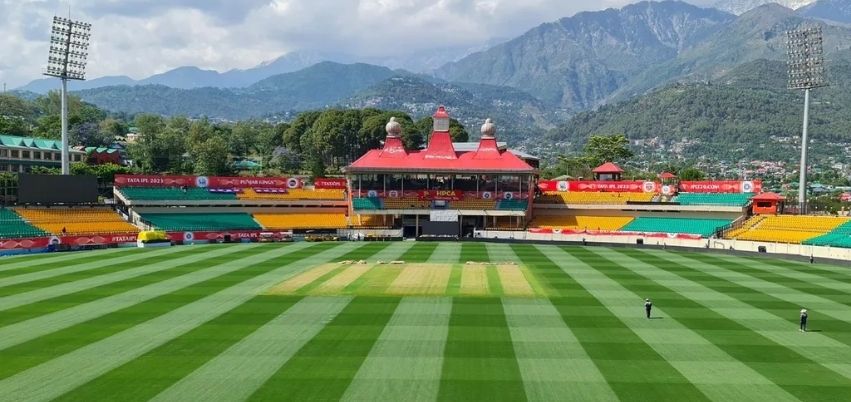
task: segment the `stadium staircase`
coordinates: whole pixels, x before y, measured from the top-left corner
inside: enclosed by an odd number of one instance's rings
[[[766,216],[762,215],[753,217],[743,224],[741,228],[729,231],[725,236],[729,239],[797,244],[826,235],[849,222],[849,218],[825,216],[810,216],[788,215]]]
[[[41,237],[49,235],[45,231],[29,223],[11,209],[4,208],[0,208],[0,239],[24,238]]]
[[[654,233],[678,233],[699,235],[703,237],[708,237],[714,234],[721,228],[731,223],[731,220],[717,219],[683,218],[653,217],[638,217],[622,228],[621,231],[631,232]]]
[[[45,232],[57,235],[77,235],[137,233],[139,231],[137,227],[125,221],[115,211],[105,208],[17,208],[16,212],[33,225]]]

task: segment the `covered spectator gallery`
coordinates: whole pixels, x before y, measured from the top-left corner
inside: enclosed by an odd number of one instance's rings
[[[433,116],[434,124],[426,149],[406,150],[401,138],[402,126],[392,118],[386,125],[387,136],[381,149],[371,150],[346,168],[350,189],[352,216],[357,220],[361,214],[381,218],[388,227],[404,227],[406,236],[447,236],[470,235],[475,228],[509,227],[522,228],[529,217],[537,170],[509,150],[499,148],[496,139],[496,126],[488,119],[481,129],[482,135],[476,151],[458,151],[453,144],[449,131],[449,115],[442,105]]]

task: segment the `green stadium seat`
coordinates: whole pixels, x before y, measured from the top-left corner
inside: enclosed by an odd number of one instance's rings
[[[497,209],[502,210],[521,211],[525,211],[528,206],[528,201],[524,200],[513,200],[515,199],[509,200],[504,199],[499,201],[497,205]]]
[[[718,219],[675,218],[638,217],[622,228],[621,231],[634,232],[665,233],[677,233],[701,235],[707,237],[713,234],[722,227],[730,224],[732,220]]]
[[[748,193],[715,194],[709,193],[705,194],[701,193],[680,193],[674,201],[678,202],[682,205],[700,205],[723,206],[746,206],[754,194]]]
[[[382,201],[378,198],[353,198],[353,208],[356,210],[379,210],[383,209]]]
[[[189,188],[185,189],[177,188],[154,188],[132,187],[125,187],[118,190],[127,198],[132,201],[194,201],[217,200],[237,200],[237,195],[230,193],[213,193],[203,188]]]
[[[851,222],[844,223],[835,229],[828,233],[803,242],[802,244],[818,246],[826,246],[844,248],[851,248]]]
[[[261,226],[249,214],[243,213],[151,213],[142,215],[142,220],[161,230],[172,231],[209,231],[232,230],[260,230]]]
[[[0,238],[10,239],[11,238],[20,238],[43,237],[49,234],[25,221],[23,218],[12,210],[4,208],[0,208]]]

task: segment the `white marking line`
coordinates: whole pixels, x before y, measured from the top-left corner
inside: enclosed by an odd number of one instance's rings
[[[193,400],[245,401],[310,340],[317,334],[344,309],[351,299],[347,297],[309,297],[300,301],[276,318],[264,325],[168,388],[151,400],[156,402],[173,401],[179,402]]]
[[[119,266],[122,264],[158,256],[171,254],[184,249],[176,246],[171,248],[165,248],[145,253],[135,253],[114,257],[92,262],[86,262],[70,265],[60,268],[38,271],[9,277],[0,279],[0,287],[4,287],[27,282],[44,279],[61,275],[85,271],[100,268],[114,266]]]
[[[60,263],[67,263],[79,259],[88,257],[101,256],[105,258],[109,258],[108,256],[115,253],[129,251],[125,248],[110,248],[112,249],[100,250],[82,251],[71,253],[60,253],[50,254],[42,253],[0,257],[0,262],[9,261],[8,263],[0,265],[0,271],[10,270],[20,268],[25,268],[47,264]],[[141,249],[139,254],[144,254]]]
[[[429,263],[448,263],[453,264],[459,262],[461,253],[461,242],[440,242],[427,261]]]
[[[732,308],[753,311],[752,319],[735,320],[741,325],[781,345],[789,347],[790,350],[799,352],[803,356],[830,369],[824,364],[826,359],[833,363],[837,357],[846,361],[851,360],[851,347],[819,333],[802,334],[797,331],[797,327],[786,320],[767,311],[756,308],[729,296],[706,287],[702,287],[703,294],[715,293],[714,298],[726,300]],[[697,303],[725,317],[729,317],[729,310],[717,307],[717,303],[690,291],[695,286],[700,284],[634,258],[609,250],[610,254],[606,254],[606,258],[652,281],[666,281],[668,288]],[[807,342],[816,342],[821,346],[815,347],[797,343],[791,337],[807,336],[813,338]],[[690,259],[690,267],[700,269],[708,265]],[[693,285],[686,289],[677,283]],[[600,252],[590,249],[587,250],[600,254]]]
[[[587,400],[608,401],[615,401],[619,400],[605,379],[553,305],[548,300],[536,299],[519,299],[503,298],[503,305],[524,387],[527,397],[531,401],[561,400],[568,401],[583,401]]]
[[[49,401],[159,346],[240,305],[280,280],[282,276],[289,275],[312,266],[330,261],[360,246],[355,243],[346,243],[319,254],[269,271],[194,302],[180,307],[146,322],[37,366],[0,381],[0,395],[15,395],[19,400],[38,401]]]
[[[402,300],[341,399],[345,401],[400,400],[434,401],[438,398],[443,361],[444,349],[448,334],[452,303],[450,298],[423,298],[409,297]]]
[[[83,279],[75,281],[37,289],[0,298],[0,311],[6,310],[25,305],[61,296],[136,277],[151,273],[157,272],[198,261],[200,259],[221,256],[237,251],[255,247],[256,244],[245,248],[225,247],[208,252],[201,255],[197,254],[182,257],[169,261],[149,264],[130,269]]]
[[[193,272],[118,294],[48,314],[0,328],[0,350],[25,342],[30,340],[131,306],[213,278],[223,274],[241,269],[253,264],[294,252],[305,247],[290,246],[284,248],[276,249],[244,258],[215,265],[209,268]],[[183,258],[169,262],[175,266],[193,262]]]
[[[778,401],[797,401],[797,399],[765,377],[731,356],[712,343],[664,313],[664,309],[654,305],[655,315],[666,316],[664,320],[647,320],[643,315],[643,295],[637,295],[582,261],[562,249],[551,247],[537,247],[541,252],[554,262],[639,336],[647,344],[678,370],[683,376],[713,400],[726,401],[721,395],[714,394],[713,388],[703,386],[707,384],[733,384],[745,380],[749,384],[762,384],[766,386],[750,396],[744,389],[742,394],[749,400],[757,400],[770,399]],[[711,365],[715,362],[723,363],[725,370],[697,373],[676,362],[686,362],[699,361],[703,364]],[[590,277],[594,277],[601,282],[609,282],[611,290],[603,294],[586,280]],[[660,335],[658,327],[669,331],[660,333],[664,335],[673,330],[677,332],[681,343],[673,344]],[[683,342],[687,342],[690,347],[683,347]],[[619,293],[618,297],[611,296]]]

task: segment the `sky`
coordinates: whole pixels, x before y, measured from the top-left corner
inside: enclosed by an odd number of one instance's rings
[[[0,0],[0,87],[5,82],[9,89],[24,85],[34,79],[40,78],[46,63],[50,26],[53,15],[69,16],[93,24],[87,76],[92,78],[110,75],[125,75],[138,79],[186,65],[224,71],[234,68],[249,68],[287,53],[302,50],[349,54],[372,59],[391,58],[419,52],[479,45],[495,38],[512,38],[542,23],[573,15],[577,12],[619,7],[634,1],[626,0],[146,0]],[[714,0],[695,0],[690,2],[705,6]]]

